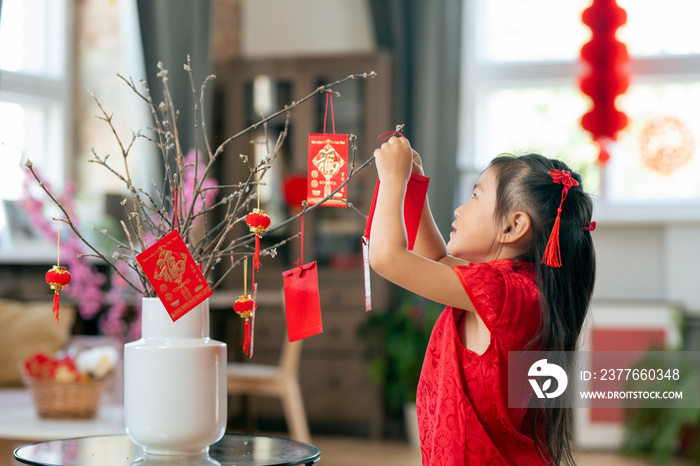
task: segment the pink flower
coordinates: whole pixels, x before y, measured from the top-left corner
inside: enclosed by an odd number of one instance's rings
[[[206,169],[206,165],[201,154],[197,157],[196,151],[192,148],[184,158],[185,168],[185,174],[183,182],[184,196],[184,204],[187,211],[189,210],[198,182],[202,177]],[[193,213],[196,214],[202,209],[202,193],[204,193],[205,207],[209,207],[214,204],[218,190],[213,188],[218,185],[218,180],[207,176],[202,183],[202,191],[195,200]]]

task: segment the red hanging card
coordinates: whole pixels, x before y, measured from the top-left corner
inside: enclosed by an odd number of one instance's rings
[[[309,135],[308,149],[307,204],[312,205],[317,204],[341,186],[348,176],[348,134],[334,134],[318,133]],[[325,206],[347,207],[347,186],[345,186],[322,204]]]
[[[406,229],[409,250],[413,249],[427,193],[429,178],[425,176],[413,173],[408,183],[404,204],[404,221]],[[367,219],[364,237],[369,239],[370,237],[372,223],[381,181],[377,180],[373,199]]]
[[[289,341],[292,342],[318,334],[323,332],[322,326],[318,282],[317,263],[314,261],[283,273],[285,308]]]
[[[178,232],[174,230],[145,250],[136,257],[145,274],[173,321],[177,320],[190,310],[210,296],[212,292],[195,261]]]

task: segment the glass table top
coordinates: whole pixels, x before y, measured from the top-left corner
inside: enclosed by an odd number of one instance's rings
[[[113,435],[97,436],[39,442],[22,446],[15,450],[15,458],[24,463],[33,465],[48,466],[62,465],[67,466],[208,466],[261,466],[310,465],[316,463],[320,458],[320,450],[312,445],[282,438],[262,436],[228,434],[209,448],[208,454],[186,456],[148,455],[125,435]]]

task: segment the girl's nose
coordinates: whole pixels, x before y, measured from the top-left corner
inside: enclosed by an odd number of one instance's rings
[[[459,216],[461,213],[463,205],[460,206],[456,208],[454,213],[455,217],[459,217]]]

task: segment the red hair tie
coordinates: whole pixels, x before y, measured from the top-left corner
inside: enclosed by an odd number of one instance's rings
[[[591,232],[595,230],[597,225],[595,221],[592,221],[588,226],[584,226],[583,229],[583,230],[587,231],[591,231]]]
[[[542,263],[551,267],[561,267],[561,257],[559,235],[562,206],[570,188],[580,184],[574,179],[569,171],[563,170],[550,169],[549,174],[552,178],[554,183],[563,185],[561,198],[553,228],[551,233],[543,256]]]

